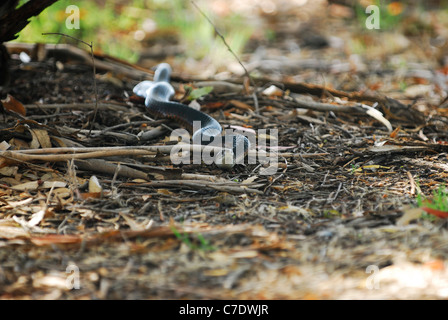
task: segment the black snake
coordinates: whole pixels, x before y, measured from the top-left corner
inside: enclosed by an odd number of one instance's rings
[[[232,167],[236,164],[243,163],[245,155],[247,154],[250,147],[249,139],[245,136],[240,134],[229,134],[222,136],[222,128],[218,121],[206,114],[181,103],[170,101],[175,92],[173,87],[169,83],[171,72],[170,64],[162,63],[157,66],[154,77],[154,81],[143,81],[136,85],[133,90],[135,94],[145,98],[145,104],[149,113],[156,117],[161,117],[171,119],[186,127],[192,132],[194,121],[199,121],[200,125],[199,129],[192,133],[192,142],[199,141],[203,145],[207,145],[211,144],[215,146],[231,147],[217,153],[214,158],[214,162],[218,167],[227,169]]]

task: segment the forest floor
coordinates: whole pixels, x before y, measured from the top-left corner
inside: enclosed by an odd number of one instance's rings
[[[67,54],[67,48],[40,47],[47,55],[25,64],[17,57],[17,44],[11,44],[11,85],[2,89],[3,99],[7,93],[19,101],[3,100],[4,111],[0,134],[2,157],[0,176],[0,299],[448,299],[448,243],[447,222],[418,208],[418,200],[439,193],[446,197],[444,186],[448,176],[448,102],[448,69],[440,62],[448,49],[428,44],[448,30],[431,11],[424,14],[433,20],[418,19],[413,15],[390,32],[351,28],[343,18],[345,6],[321,9],[306,23],[293,25],[304,9],[276,16],[277,39],[269,42],[253,39],[242,59],[254,77],[258,89],[256,101],[243,74],[221,74],[204,79],[181,68],[179,61],[173,64],[177,101],[186,97],[184,84],[197,88],[206,80],[214,80],[215,90],[197,99],[203,111],[215,117],[223,126],[232,125],[254,130],[267,129],[268,141],[276,143],[277,170],[265,176],[262,163],[239,165],[224,171],[213,165],[197,164],[172,165],[165,152],[138,153],[138,146],[170,144],[167,137],[177,125],[169,121],[149,117],[141,100],[133,96],[132,89],[143,78],[151,79],[152,71],[97,56],[95,78],[88,55]],[[364,43],[366,49],[356,55],[348,49],[348,43]],[[374,116],[359,105],[375,107],[385,118]],[[98,90],[99,107],[95,113],[95,84]],[[426,28],[410,28],[424,20]],[[76,153],[55,147],[79,148]],[[265,91],[273,84],[278,90]]]

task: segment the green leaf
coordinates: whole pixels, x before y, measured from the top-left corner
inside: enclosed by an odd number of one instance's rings
[[[208,86],[204,87],[192,90],[189,94],[188,97],[189,100],[194,100],[206,95],[210,93],[213,89],[213,87],[211,86]]]

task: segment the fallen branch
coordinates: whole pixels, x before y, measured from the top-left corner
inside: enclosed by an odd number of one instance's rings
[[[252,193],[263,194],[263,192],[257,189],[249,188],[247,184],[241,185],[243,184],[228,181],[224,183],[218,183],[193,180],[162,180],[160,181],[153,181],[145,183],[135,184],[133,185],[136,186],[169,187],[188,187],[196,189],[203,189],[207,190],[211,188],[215,190],[223,192],[236,193]],[[254,184],[254,186],[258,187],[263,184]]]
[[[379,121],[384,124],[387,128],[389,132],[392,132],[393,130],[391,123],[383,116],[381,112],[370,106],[360,103],[350,105],[338,104],[333,104],[316,102],[311,100],[306,100],[298,98],[296,94],[291,94],[291,96],[294,100],[298,107],[321,111],[346,112],[354,112],[368,115]]]
[[[137,81],[141,81],[143,79],[150,79],[153,71],[129,63],[109,56],[95,54],[94,62],[97,70],[108,71],[126,76]],[[87,65],[92,66],[92,61],[89,52],[74,46],[66,44],[46,44],[42,49],[46,51],[43,57],[53,57],[61,61],[74,60]],[[7,43],[6,46],[9,51],[25,51],[31,56],[36,45],[32,44],[14,43]]]
[[[168,145],[164,146],[152,146],[108,147],[78,148],[55,148],[29,149],[13,151],[4,151],[0,152],[0,157],[7,159],[26,162],[27,161],[49,161],[54,162],[71,160],[95,158],[100,158],[116,156],[136,156],[153,155],[158,152],[165,153],[170,153],[172,149],[181,147],[182,151],[199,152],[218,152],[229,149],[219,147],[198,145]]]
[[[24,105],[25,109],[90,109],[94,110],[96,106],[94,103],[75,103],[71,104],[30,104]],[[108,103],[98,103],[98,110],[102,110],[123,111],[129,111],[129,107],[124,106],[116,104]]]
[[[148,179],[148,175],[147,173],[127,166],[122,164],[119,165],[102,159],[89,159],[87,160],[75,160],[74,163],[77,169],[99,173],[107,174],[112,176],[116,174],[117,176],[132,179]]]

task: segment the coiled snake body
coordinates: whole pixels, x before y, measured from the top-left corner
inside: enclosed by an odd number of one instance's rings
[[[135,94],[145,98],[145,104],[149,113],[157,117],[163,117],[173,120],[193,131],[195,121],[200,121],[200,127],[193,134],[192,138],[193,142],[198,141],[204,145],[219,143],[219,146],[230,146],[230,149],[224,149],[215,155],[215,162],[218,167],[227,169],[232,167],[236,164],[242,162],[250,147],[249,139],[245,136],[240,134],[232,134],[221,136],[222,128],[219,123],[215,119],[208,115],[178,102],[170,101],[175,92],[173,87],[169,83],[171,72],[171,67],[165,63],[161,63],[157,68],[154,77],[154,81],[143,81],[136,85],[133,90]]]

